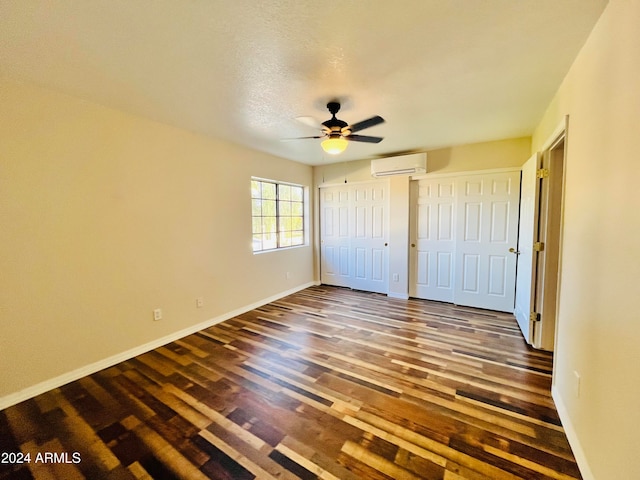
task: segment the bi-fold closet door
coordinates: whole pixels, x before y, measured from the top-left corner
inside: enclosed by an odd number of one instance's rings
[[[381,293],[388,293],[388,223],[389,185],[386,180],[377,182],[321,187],[320,194],[321,280],[323,284],[340,286]]]
[[[519,194],[520,190],[520,170],[485,173],[479,172],[419,179],[411,182],[410,269],[410,296],[513,313],[516,275]]]

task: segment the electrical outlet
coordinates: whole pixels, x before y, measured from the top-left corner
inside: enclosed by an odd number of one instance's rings
[[[394,282],[399,282],[399,274],[395,273],[392,276],[393,283]]]
[[[202,297],[197,297],[196,300],[196,307],[198,308],[202,308],[204,303],[204,301]]]
[[[153,317],[154,321],[157,321],[162,319],[162,310],[159,308],[153,310]]]

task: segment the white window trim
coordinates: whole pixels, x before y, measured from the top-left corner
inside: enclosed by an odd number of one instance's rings
[[[255,181],[272,183],[278,185],[285,185],[297,187],[301,187],[303,191],[303,244],[295,245],[256,250],[258,251],[253,250],[253,242],[251,242],[252,254],[257,255],[301,248],[309,246],[309,236],[310,221],[309,216],[310,212],[309,199],[309,188],[308,186],[291,182],[276,180],[268,178],[252,176],[249,181]],[[279,215],[276,215],[276,224],[279,225]],[[254,234],[252,225],[251,230],[252,238]],[[253,197],[250,196],[250,202]],[[254,218],[252,214],[250,218]]]

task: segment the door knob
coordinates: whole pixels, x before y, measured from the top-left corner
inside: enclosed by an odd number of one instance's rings
[[[509,252],[518,255],[520,254],[520,251],[518,251],[513,248],[509,248]]]
[[[411,246],[413,248],[415,248],[416,245],[414,244],[416,243],[412,243]]]

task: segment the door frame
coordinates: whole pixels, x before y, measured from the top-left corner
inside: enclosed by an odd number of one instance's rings
[[[544,243],[544,250],[538,256],[537,268],[531,281],[536,283],[534,311],[540,314],[540,322],[534,322],[534,331],[532,332],[533,346],[539,349],[553,351],[556,344],[560,294],[564,223],[564,211],[566,184],[566,164],[568,141],[568,124],[569,118],[567,114],[541,148],[542,169],[549,169],[549,177],[542,180],[540,198],[540,215],[537,241]]]

